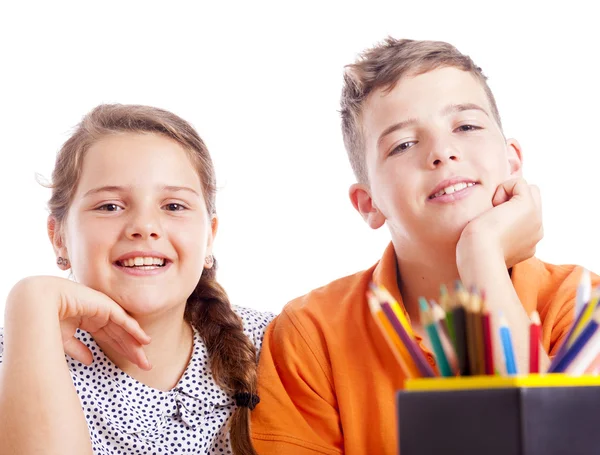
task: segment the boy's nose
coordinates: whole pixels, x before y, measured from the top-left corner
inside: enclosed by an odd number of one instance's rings
[[[458,159],[457,155],[452,154],[448,154],[448,156],[444,158],[435,158],[432,163],[434,167],[438,167],[445,161],[457,161]]]
[[[430,153],[428,157],[428,162],[430,167],[436,168],[442,165],[446,164],[450,161],[458,161],[460,155],[458,150],[453,146],[451,142],[445,141],[439,139],[434,141],[431,145]]]

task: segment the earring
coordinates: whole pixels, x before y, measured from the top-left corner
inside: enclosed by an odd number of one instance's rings
[[[61,257],[58,257],[56,262],[58,266],[62,266],[65,268],[69,268],[69,260],[65,258]]]
[[[208,255],[205,257],[205,261],[204,261],[207,268],[212,268],[212,267],[214,263],[214,258],[212,255]]]

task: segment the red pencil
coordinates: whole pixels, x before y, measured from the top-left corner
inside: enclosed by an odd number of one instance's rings
[[[494,375],[494,367],[493,352],[492,335],[490,313],[484,309],[482,309],[482,318],[483,334],[485,362],[485,375]]]
[[[541,336],[541,323],[539,315],[537,311],[535,311],[531,314],[530,335],[530,346],[529,373],[539,373],[539,352]]]

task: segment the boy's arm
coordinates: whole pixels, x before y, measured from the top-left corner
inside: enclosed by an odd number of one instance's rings
[[[460,260],[459,271],[463,283],[486,291],[486,308],[493,314],[494,328],[495,333],[498,333],[497,316],[501,313],[505,316],[511,329],[511,335],[515,352],[518,373],[527,373],[529,369],[529,326],[531,321],[519,299],[511,280],[505,264],[504,257],[484,242],[480,243],[474,238],[472,245],[469,249],[470,253],[464,252]],[[549,358],[543,348],[540,352],[540,371],[545,371],[549,365]],[[494,355],[496,359],[502,359],[502,351],[500,343],[496,342]]]
[[[458,271],[462,282],[467,286],[485,291],[487,308],[493,313],[494,332],[498,334],[497,317],[500,312],[506,317],[511,330],[518,371],[522,373],[529,371],[529,329],[530,319],[519,299],[510,278],[507,268],[533,255],[536,245],[542,237],[541,203],[538,188],[528,184],[522,179],[515,179],[506,182],[498,188],[493,200],[493,208],[471,221],[464,229],[457,246],[456,254]],[[544,371],[549,365],[548,355],[542,350],[540,357],[540,370]],[[496,359],[502,358],[499,343],[497,343]]]
[[[337,455],[343,452],[343,440],[336,399],[331,380],[330,368],[323,353],[323,348],[317,345],[297,319],[287,314],[285,310],[273,321],[266,331],[259,361],[259,390],[260,402],[252,413],[252,436],[256,451],[262,455],[280,454],[293,455],[311,455],[318,454]]]

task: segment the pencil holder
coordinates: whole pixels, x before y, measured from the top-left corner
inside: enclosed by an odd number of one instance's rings
[[[406,455],[579,455],[600,453],[600,376],[581,376],[573,377],[560,374],[548,374],[517,377],[479,376],[459,378],[433,378],[408,380],[404,390],[398,392],[396,398],[400,455]]]

